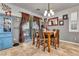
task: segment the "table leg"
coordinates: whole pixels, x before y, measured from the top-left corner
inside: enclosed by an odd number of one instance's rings
[[[50,33],[48,33],[48,52],[50,52]]]

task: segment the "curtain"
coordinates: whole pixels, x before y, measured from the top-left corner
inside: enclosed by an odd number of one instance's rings
[[[24,35],[22,27],[24,23],[27,23],[25,22],[29,21],[29,14],[25,13],[21,12],[23,13],[21,13],[22,17],[19,28],[20,33],[19,34],[19,42],[22,43],[24,42]]]
[[[35,16],[33,17],[33,21],[36,21],[40,29],[40,19],[42,18]]]

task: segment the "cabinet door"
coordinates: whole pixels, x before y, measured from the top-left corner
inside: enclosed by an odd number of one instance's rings
[[[2,50],[2,39],[0,37],[0,50]]]
[[[4,38],[3,41],[3,49],[10,48],[12,47],[12,38]]]
[[[10,17],[6,18],[8,17],[4,18],[4,16],[0,16],[0,50],[8,48],[11,48],[12,46],[13,41],[12,43],[12,38],[11,25],[11,19],[8,18]],[[10,27],[7,31],[6,27]],[[5,22],[5,26],[3,26],[4,24],[4,19],[6,23]],[[10,25],[11,26],[6,26],[6,24]],[[5,27],[5,28],[4,29],[4,27]]]

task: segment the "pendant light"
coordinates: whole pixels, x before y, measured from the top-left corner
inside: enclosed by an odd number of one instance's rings
[[[44,11],[44,16],[46,16],[50,17],[54,15],[54,11],[51,9],[50,8],[50,4],[48,2],[48,9]]]

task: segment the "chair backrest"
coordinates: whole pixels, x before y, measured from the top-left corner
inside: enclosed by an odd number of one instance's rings
[[[54,33],[54,37],[59,37],[59,30],[55,30]]]

